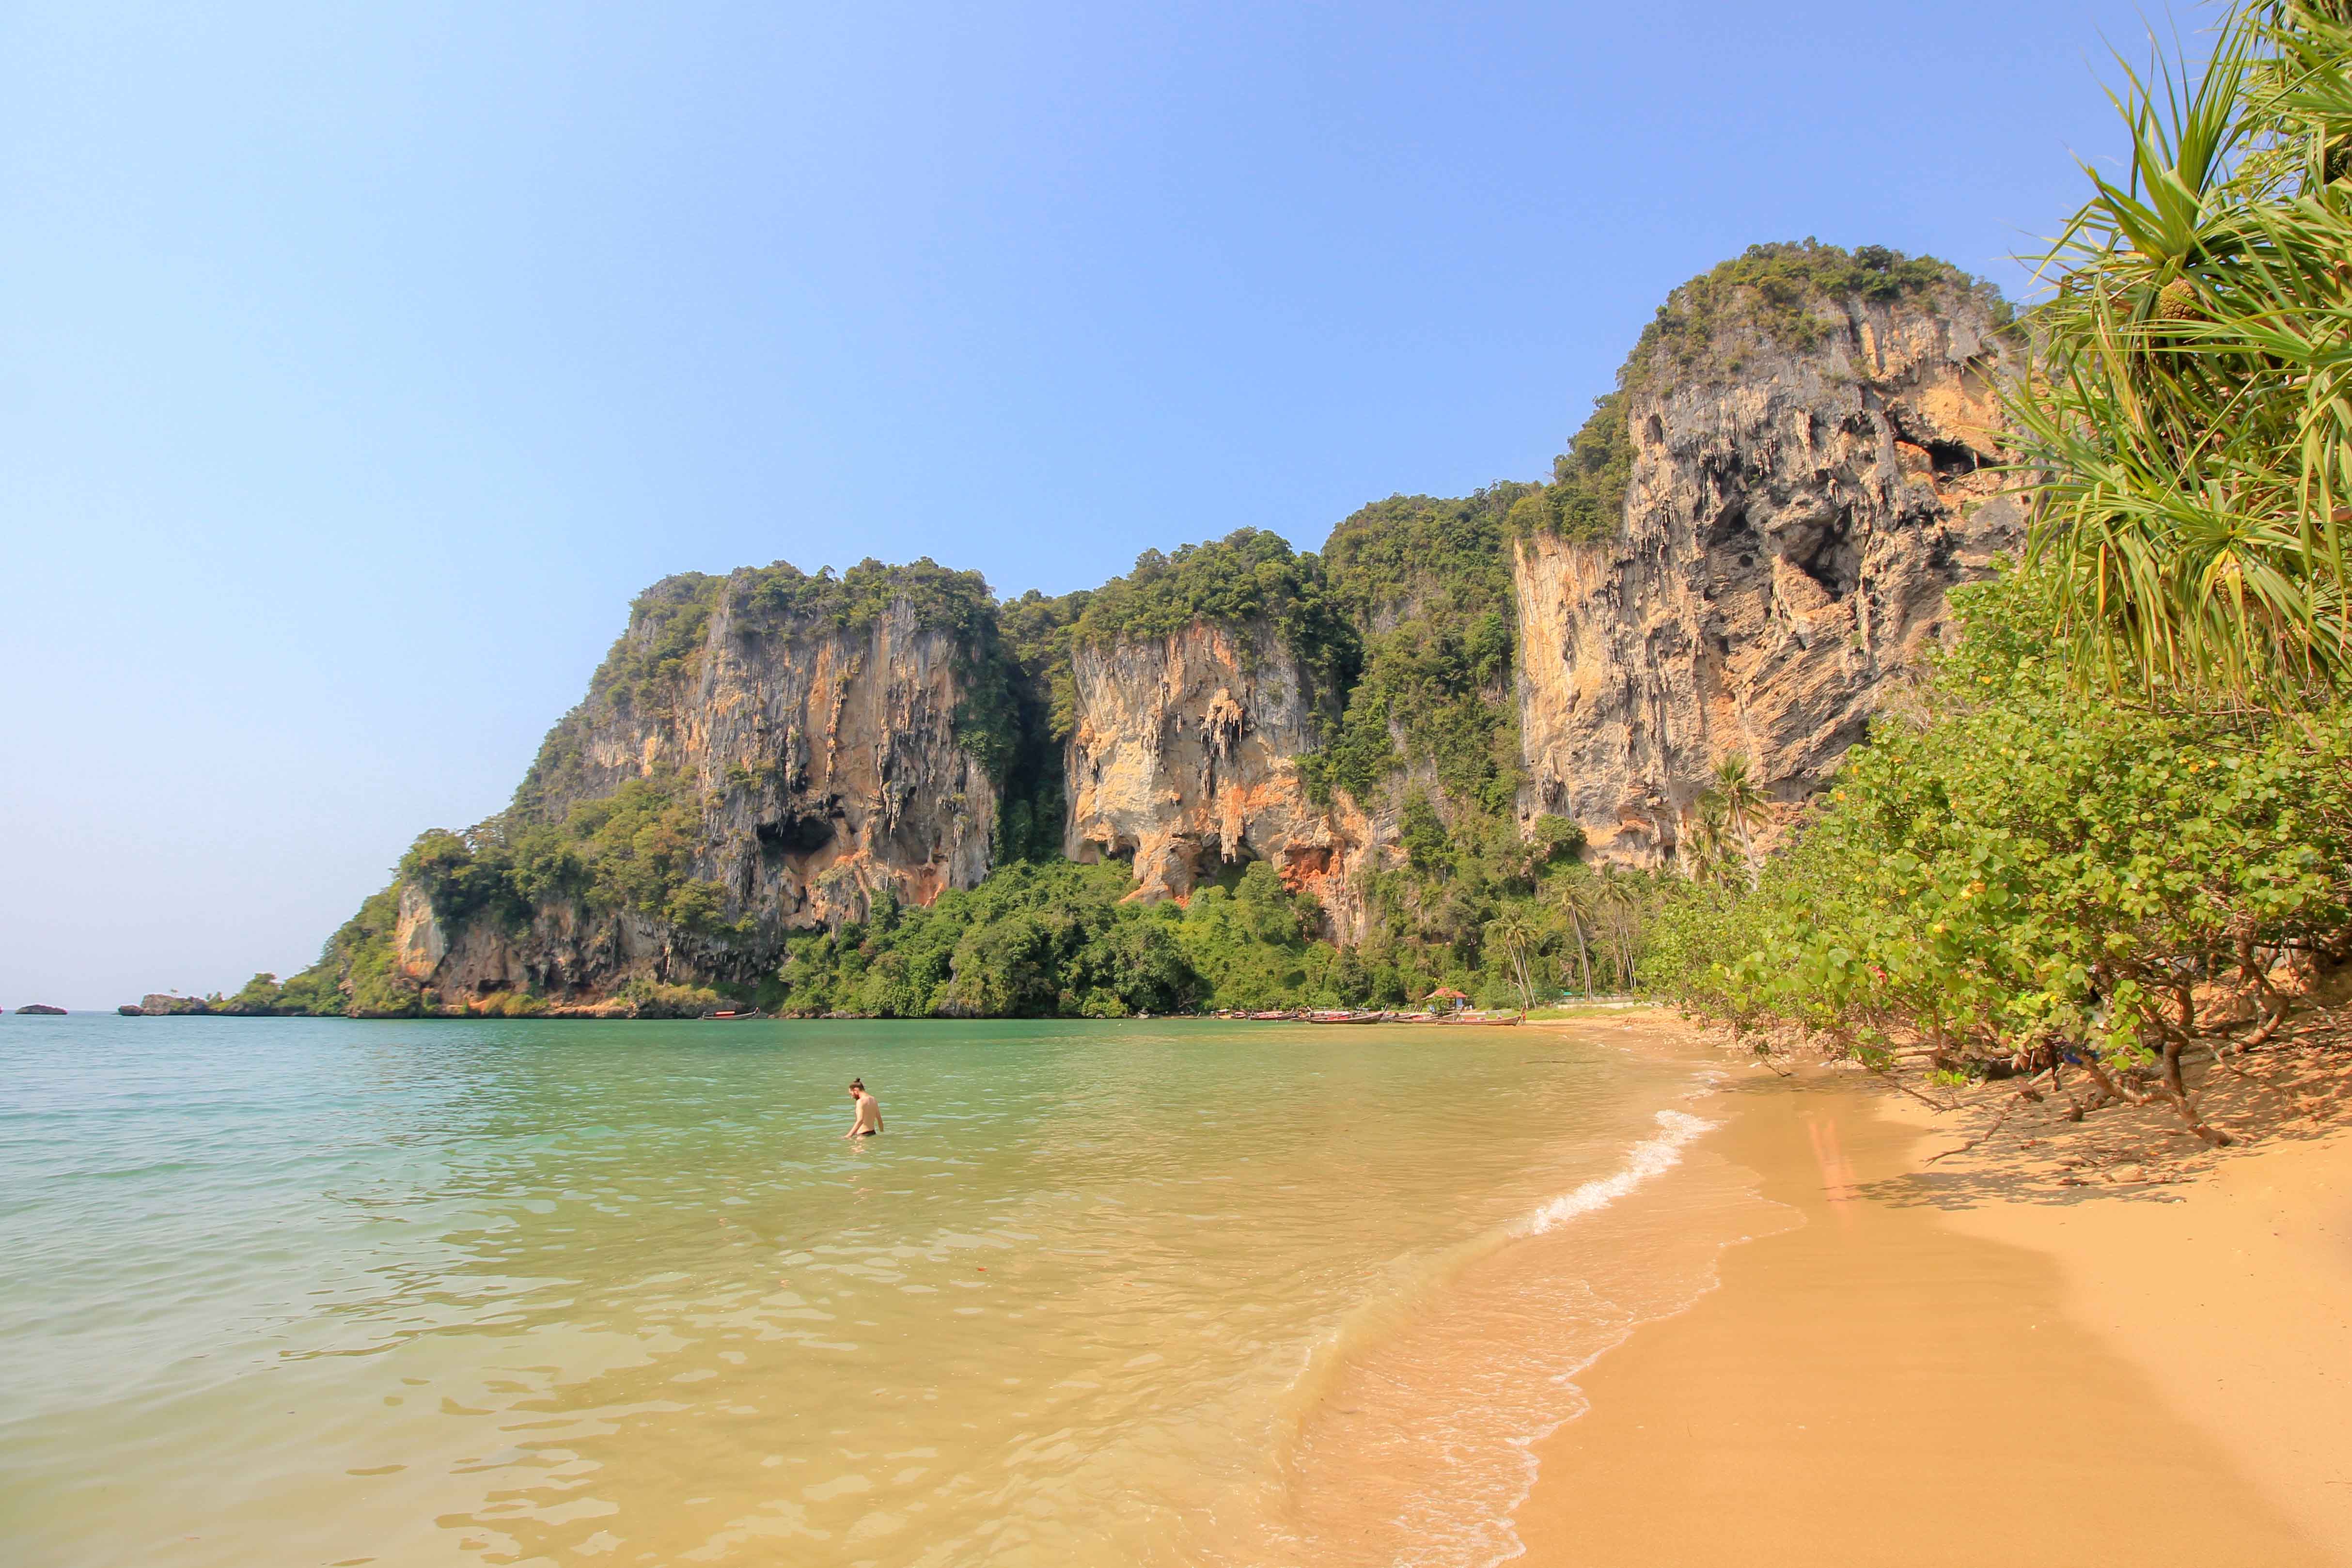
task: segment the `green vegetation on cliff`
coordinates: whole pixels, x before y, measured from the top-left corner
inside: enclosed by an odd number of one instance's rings
[[[1332,702],[1352,677],[1358,651],[1356,631],[1332,596],[1322,561],[1312,552],[1297,552],[1280,535],[1245,527],[1217,540],[1182,545],[1171,554],[1150,549],[1139,557],[1132,571],[1091,592],[1070,634],[1076,642],[1101,646],[1121,639],[1164,638],[1200,622],[1223,627],[1244,640],[1245,653],[1259,653],[1251,639],[1269,631],[1294,655],[1315,683],[1318,701]]]
[[[694,858],[702,842],[707,801],[690,776],[683,774],[625,781],[610,795],[579,802],[557,823],[516,825],[499,817],[466,834],[434,829],[419,837],[400,862],[400,877],[426,894],[437,921],[452,933],[483,918],[520,930],[542,905],[560,901],[594,911],[632,910],[696,933],[720,931],[725,889],[693,876]]]
[[[1812,349],[1838,323],[1825,317],[1821,307],[1853,300],[1888,303],[1938,289],[1979,293],[2004,320],[2008,311],[1997,292],[1946,262],[1931,258],[1913,258],[1884,247],[1865,246],[1851,251],[1811,239],[1759,244],[1675,289],[1644,331],[1620,375],[1621,386],[1651,386],[1670,374],[1686,374],[1719,355],[1726,331],[1752,331],[1784,348]]]
[[[905,604],[918,629],[948,633],[954,640],[961,684],[975,697],[958,716],[958,735],[1000,785],[1013,773],[1026,738],[1018,660],[1003,643],[994,597],[982,573],[946,569],[927,557],[898,566],[868,558],[837,575],[829,566],[812,575],[783,561],[719,577],[690,573],[664,579],[632,601],[629,622],[591,679],[589,697],[551,729],[516,794],[507,816],[521,822],[553,820],[600,787],[583,757],[583,734],[608,712],[663,721],[689,695],[707,650],[711,617],[725,604],[737,637],[798,637],[815,632],[855,633],[871,629],[894,605]]]
[[[1060,855],[1066,808],[1062,752],[1076,726],[1076,696],[1070,658],[1076,623],[1092,595],[1086,590],[1049,598],[1034,589],[998,606],[997,620],[1009,667],[995,698],[1009,717],[1004,728],[1013,738],[1009,763],[999,784],[1002,802],[995,858],[1000,860],[1048,860]]]
[[[1629,425],[1628,393],[1622,388],[1595,401],[1594,410],[1570,442],[1569,449],[1555,459],[1552,483],[1518,496],[1508,515],[1509,532],[1519,537],[1548,531],[1578,542],[1610,539],[1621,531],[1632,472],[1633,445]]]
[[[478,921],[520,932],[552,905],[592,912],[635,911],[722,950],[749,942],[754,922],[724,920],[725,889],[692,874],[706,803],[688,777],[625,781],[612,795],[578,802],[559,823],[529,823],[500,816],[463,834],[436,828],[419,836],[401,858],[393,885],[374,895],[329,940],[317,963],[268,994],[259,976],[238,998],[248,1011],[372,1016],[413,1016],[425,1007],[418,987],[399,970],[394,942],[401,887],[412,885],[424,894],[445,933],[454,940]]]
[[[319,1016],[407,1016],[415,1014],[421,1005],[415,986],[406,984],[398,971],[394,938],[398,910],[397,883],[368,898],[356,914],[329,938],[317,963],[287,981],[273,996],[261,994],[254,984],[246,989],[253,1011]]]
[[[1324,552],[1331,599],[1360,631],[1360,670],[1326,747],[1299,762],[1310,795],[1327,802],[1337,786],[1370,808],[1402,769],[1420,769],[1460,808],[1488,815],[1508,811],[1519,784],[1518,737],[1510,695],[1515,618],[1503,521],[1512,503],[1533,488],[1505,482],[1461,501],[1398,496],[1360,510],[1334,530]]]

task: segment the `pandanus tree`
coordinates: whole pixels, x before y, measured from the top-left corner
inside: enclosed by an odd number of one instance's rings
[[[2069,665],[2084,685],[2168,707],[2281,710],[2339,691],[2352,659],[2345,573],[2346,533],[2352,531],[2352,23],[2348,0],[2265,0],[2230,10],[2202,69],[2162,61],[2114,95],[2130,134],[2129,163],[2113,178],[2086,167],[2093,193],[2042,260],[2055,296],[2032,317],[2036,368],[2009,393],[2021,468],[2040,481],[2028,550],[2029,576],[2048,593]]]

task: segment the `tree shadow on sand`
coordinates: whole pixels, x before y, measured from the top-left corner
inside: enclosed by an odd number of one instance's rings
[[[2048,1093],[2028,1100],[2010,1082],[1980,1085],[1928,1125],[1927,1163],[1914,1172],[1858,1184],[1859,1195],[1893,1206],[1959,1210],[1991,1202],[2069,1205],[2095,1202],[2177,1202],[2177,1188],[2252,1147],[2319,1139],[2352,1123],[2352,1030],[2338,1015],[2245,1056],[2209,1061],[2190,1085],[2208,1118],[2235,1140],[2231,1148],[2213,1149],[2191,1134],[2174,1112],[2163,1105],[2113,1104],[2070,1121],[2064,1097]]]

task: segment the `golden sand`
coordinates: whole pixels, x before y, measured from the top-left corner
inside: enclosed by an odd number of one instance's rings
[[[2183,1158],[2186,1140],[2138,1110],[2016,1127],[1975,1153],[1926,1162],[1964,1142],[1966,1113],[1933,1116],[1852,1072],[1806,1067],[1786,1080],[1744,1066],[1720,1102],[1733,1110],[1717,1147],[1760,1174],[1763,1194],[1800,1212],[1803,1224],[1725,1252],[1718,1288],[1684,1314],[1646,1326],[1579,1378],[1591,1408],[1538,1447],[1539,1479],[1514,1521],[1532,1565],[2006,1564],[2352,1564],[2352,1132],[2335,1131],[2333,1093],[2305,1097],[2300,1119],[2263,1106],[2266,1135],[2240,1150]]]

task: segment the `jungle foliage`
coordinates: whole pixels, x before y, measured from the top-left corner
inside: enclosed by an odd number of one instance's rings
[[[2128,169],[2113,180],[2086,165],[2092,194],[2044,261],[2057,292],[2034,319],[2038,374],[2012,401],[2026,464],[2045,476],[2029,551],[2077,679],[2137,700],[2194,706],[2297,706],[2339,692],[2352,660],[2352,612],[2346,593],[2345,533],[2352,520],[2352,358],[2344,351],[2352,295],[2352,39],[2343,5],[2294,2],[2233,8],[2201,68],[2167,61],[2117,95],[2132,148]]]
[[[520,931],[544,906],[563,902],[589,911],[632,910],[720,946],[749,941],[752,923],[725,920],[725,889],[695,875],[695,857],[702,837],[704,799],[690,779],[683,775],[625,782],[610,796],[579,802],[557,823],[530,823],[501,816],[463,833],[436,828],[419,836],[401,858],[393,886],[375,895],[328,941],[317,963],[285,983],[270,1007],[284,1012],[376,1016],[415,1015],[424,1005],[417,988],[398,971],[394,942],[400,887],[412,884],[425,895],[441,928],[453,938],[478,921]]]
[[[2122,705],[2084,696],[2056,660],[2030,581],[2015,577],[1954,595],[1967,636],[1941,672],[1929,718],[1883,721],[1788,851],[1764,863],[1753,890],[1735,876],[1680,881],[1654,930],[1651,977],[1682,1001],[1744,1026],[1790,1021],[1843,1038],[1868,1058],[1901,1041],[1927,1041],[1946,1063],[2074,1065],[2107,1094],[2127,1098],[2142,1074],[2201,1131],[2180,1074],[2184,1049],[2228,1031],[2193,994],[2218,982],[2244,989],[2256,1004],[2226,1016],[2250,1026],[2283,1005],[2270,977],[2283,956],[2341,952],[2352,918],[2352,716],[2340,707],[2281,720]]]
[[[1404,1005],[1447,983],[1498,1004],[1517,1004],[1508,953],[1496,948],[1483,963],[1428,949],[1410,951],[1388,942],[1342,949],[1318,938],[1322,914],[1311,898],[1288,891],[1271,866],[1260,861],[1196,892],[1185,906],[1127,902],[1133,887],[1124,866],[1055,862],[1003,866],[975,889],[944,892],[928,909],[877,901],[868,921],[795,938],[765,1001],[789,1015],[881,1016],[1119,1016],[1211,1009]]]
[[[1510,693],[1516,626],[1504,521],[1513,502],[1533,487],[1505,483],[1456,501],[1401,495],[1362,509],[1335,528],[1323,553],[1331,598],[1359,631],[1358,676],[1325,747],[1299,762],[1309,794],[1328,803],[1335,787],[1345,789],[1369,810],[1407,769],[1431,776],[1455,806],[1486,815],[1509,810],[1519,784],[1517,730]]]
[[[1631,479],[1633,451],[1629,422],[1628,392],[1622,387],[1596,400],[1593,410],[1555,462],[1552,483],[1517,497],[1507,518],[1512,535],[1523,537],[1549,532],[1580,543],[1604,540],[1621,532]]]
[[[1682,378],[1725,356],[1727,332],[1749,331],[1782,347],[1801,351],[1813,348],[1840,323],[1822,308],[1853,300],[1886,304],[1939,289],[1978,294],[2005,321],[2009,310],[1996,290],[1940,260],[1868,245],[1851,251],[1808,237],[1804,241],[1759,243],[1676,289],[1648,323],[1619,377],[1622,387],[1647,387],[1670,374]]]

